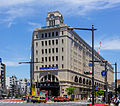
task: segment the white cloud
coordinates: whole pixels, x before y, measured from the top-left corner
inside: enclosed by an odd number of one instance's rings
[[[30,22],[27,23],[30,25],[36,27],[40,27],[41,26],[40,23]]]
[[[43,12],[59,10],[61,12],[65,15],[88,15],[89,12],[89,15],[91,11],[101,10],[105,9],[112,8],[116,7],[120,5],[120,0],[0,0],[0,15],[4,15],[4,18],[0,19],[6,19],[7,21],[2,20],[5,22],[10,22],[15,20],[15,19],[20,17],[21,18],[31,16],[42,14],[43,10],[45,11]],[[10,19],[12,20],[9,20]]]
[[[120,37],[119,36],[115,36],[111,37],[108,36],[106,39],[102,39],[101,42],[101,50],[120,50]],[[95,45],[96,48],[98,48],[98,45],[100,44]]]
[[[9,28],[14,24],[16,23],[10,22],[8,24],[8,28]]]
[[[18,62],[10,61],[6,61],[4,62],[6,66],[19,66]]]

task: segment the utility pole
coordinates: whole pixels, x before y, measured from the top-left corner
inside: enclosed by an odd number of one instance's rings
[[[94,93],[95,89],[94,84],[94,25],[92,25],[92,105],[94,105]]]
[[[115,96],[117,100],[117,63],[115,63]]]
[[[105,79],[105,100],[107,104],[108,102],[108,86],[107,77],[107,73],[108,69],[107,71],[107,65],[108,61],[105,61],[105,70],[106,74]]]

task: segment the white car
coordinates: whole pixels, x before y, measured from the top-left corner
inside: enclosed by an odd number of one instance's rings
[[[102,96],[98,96],[96,100],[99,102],[102,102],[103,98]]]

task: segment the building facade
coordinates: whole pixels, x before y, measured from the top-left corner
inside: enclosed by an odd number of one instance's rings
[[[17,78],[16,76],[12,76],[10,77],[6,77],[6,87],[8,92],[11,97],[15,97],[18,93],[19,92],[18,89],[19,88]]]
[[[5,84],[6,86],[5,81],[5,64],[2,63],[2,59],[0,57],[0,97],[4,97],[5,95],[6,89],[6,87]]]
[[[21,79],[20,78],[18,82],[20,83],[18,84],[20,87],[20,94],[23,95],[29,94],[30,84],[29,85],[30,81],[31,80],[24,78]]]
[[[70,87],[75,88],[75,93],[76,97],[81,98],[86,97],[91,94],[90,93],[92,88],[92,75],[83,74],[87,71],[91,71],[92,69],[89,65],[89,61],[92,60],[92,49],[75,31],[71,30],[69,30],[69,26],[65,24],[63,24],[63,18],[62,14],[58,11],[54,11],[56,12],[49,12],[47,17],[46,20],[46,25],[45,27],[37,28],[34,30],[32,39],[31,56],[31,61],[35,64],[31,64],[31,75],[32,83],[36,83],[36,86],[38,90],[48,90],[50,96],[58,96],[58,95],[62,96],[67,95],[66,88]],[[95,65],[95,72],[94,76],[95,80],[95,86],[100,87],[98,88],[104,89],[105,82],[105,78],[101,76],[101,71],[105,69],[101,62]],[[108,79],[107,77],[109,88],[110,89],[112,89],[111,84],[113,81],[113,69],[109,62],[108,64],[108,69],[107,73]],[[94,56],[95,60],[104,60],[103,56],[102,58],[95,50],[95,52]],[[34,63],[37,62],[39,63]]]

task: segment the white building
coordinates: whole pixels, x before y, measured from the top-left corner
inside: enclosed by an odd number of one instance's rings
[[[93,70],[92,69],[89,65],[88,66],[90,60],[92,60],[92,49],[90,45],[86,42],[73,30],[69,30],[69,26],[65,24],[63,24],[63,19],[62,15],[59,11],[55,11],[53,12],[49,12],[47,17],[46,20],[46,25],[45,27],[37,28],[34,30],[32,40],[31,57],[31,61],[34,62],[43,62],[41,63],[37,63],[31,64],[31,73],[32,83],[36,83],[38,90],[48,90],[50,96],[60,96],[67,95],[66,88],[70,87],[75,88],[76,88],[75,93],[77,95],[81,98],[87,97],[90,93],[92,89],[92,75],[88,75],[84,73],[84,72]],[[104,89],[105,81],[105,80],[101,75],[101,71],[106,69],[105,68],[105,67],[100,64],[102,63],[98,63],[98,65],[95,65],[95,69],[94,69],[96,73],[94,75],[94,85],[100,87],[98,88]],[[107,67],[108,65],[109,69],[107,73],[108,88],[112,90],[111,84],[113,81],[114,76],[113,71],[113,67],[108,62]],[[101,56],[100,56],[95,50],[94,53],[94,60],[101,61],[106,60]]]
[[[17,77],[16,76],[12,76],[10,77],[6,77],[6,83],[7,91],[8,89],[11,97],[16,96],[17,93],[18,95],[18,90]]]
[[[29,93],[30,86],[29,82],[30,84],[30,80],[25,78],[20,79],[18,80],[18,84],[20,87],[20,94],[25,95]]]

